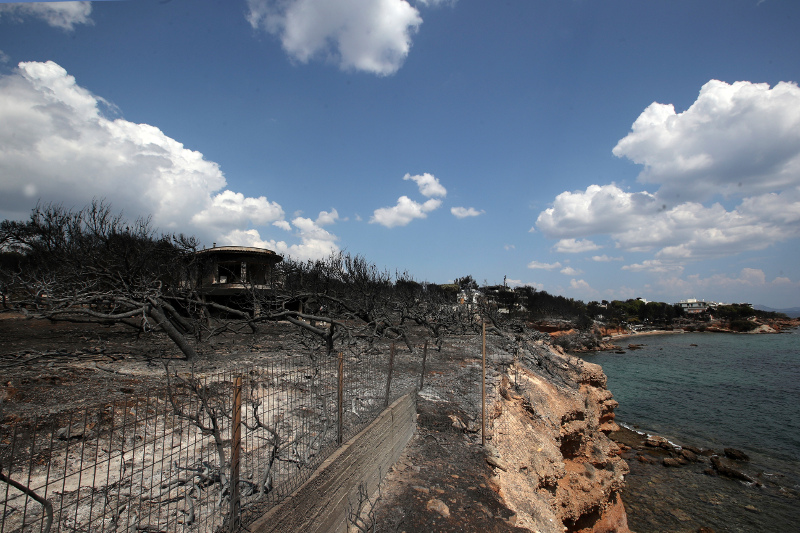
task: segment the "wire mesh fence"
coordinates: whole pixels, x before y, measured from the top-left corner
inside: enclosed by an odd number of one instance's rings
[[[5,425],[0,430],[0,533],[67,531],[113,532],[238,531],[297,489],[336,448],[375,418],[390,401],[405,393],[419,377],[392,384],[393,349],[391,353],[375,353],[324,358],[288,357],[250,367],[209,374],[181,373],[169,368],[167,386],[134,395],[124,401],[100,403],[92,408],[65,411]]]

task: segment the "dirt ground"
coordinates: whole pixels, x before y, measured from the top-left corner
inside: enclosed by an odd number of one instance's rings
[[[80,324],[28,319],[8,313],[0,313],[0,421],[7,424],[18,418],[50,413],[138,395],[150,388],[162,386],[165,382],[165,362],[181,370],[190,366],[176,347],[164,334],[151,332],[139,335],[129,327],[121,325]],[[201,359],[195,365],[196,370],[206,372],[251,364],[260,358],[282,350],[285,337],[292,330],[287,324],[265,325],[259,335],[230,335],[218,337],[204,349]]]
[[[376,532],[491,532],[528,531],[514,526],[515,516],[502,502],[497,493],[498,487],[491,479],[493,474],[486,462],[480,443],[480,433],[469,434],[453,426],[451,415],[463,418],[466,414],[451,402],[420,399],[418,405],[418,430],[398,462],[385,480],[381,490],[381,498],[375,510]]]
[[[449,338],[440,353],[429,349],[426,367],[426,386],[418,402],[418,429],[399,461],[389,472],[372,512],[376,531],[397,532],[405,531],[478,532],[526,531],[514,526],[515,516],[503,504],[491,479],[493,473],[483,454],[478,423],[480,410],[480,337]],[[0,312],[0,422],[7,424],[21,418],[85,406],[137,394],[164,383],[164,361],[180,367],[189,367],[172,343],[164,335],[153,333],[139,335],[127,327],[30,320]],[[251,364],[290,350],[293,326],[286,324],[274,324],[263,327],[260,333],[221,336],[204,349],[195,370],[212,371]],[[413,386],[419,378],[422,338],[417,338],[417,348],[413,354],[398,346],[396,365],[399,374],[392,385],[399,388]],[[492,366],[503,365],[502,356],[492,355]],[[454,426],[454,418],[464,421],[467,428]],[[491,353],[497,354],[503,351],[489,347]],[[490,379],[498,375],[490,370]]]

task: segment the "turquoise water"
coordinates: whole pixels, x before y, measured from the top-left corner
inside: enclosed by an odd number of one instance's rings
[[[640,431],[661,435],[676,443],[720,450],[726,447],[739,448],[752,457],[747,471],[758,472],[765,485],[755,488],[730,480],[705,476],[697,469],[667,469],[660,466],[645,466],[629,461],[631,468],[626,499],[632,529],[636,531],[687,531],[700,525],[714,526],[716,531],[788,531],[800,527],[800,501],[796,498],[800,487],[800,329],[777,335],[759,335],[695,333],[634,337],[618,341],[626,353],[601,352],[595,355],[581,355],[587,360],[601,365],[608,378],[608,387],[620,404],[616,411],[617,421]],[[692,520],[681,522],[675,509],[687,510]],[[628,343],[645,344],[641,350],[627,350]],[[747,505],[758,508],[758,512],[746,509]]]

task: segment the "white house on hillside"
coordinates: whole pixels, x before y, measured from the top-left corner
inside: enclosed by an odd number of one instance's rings
[[[686,299],[688,300],[683,300],[678,303],[687,315],[704,313],[711,307],[715,307],[717,303],[711,302],[707,302],[703,300],[691,299]]]

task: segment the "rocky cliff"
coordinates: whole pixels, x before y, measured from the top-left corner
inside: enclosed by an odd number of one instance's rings
[[[505,504],[517,514],[517,526],[540,532],[629,532],[621,495],[628,466],[620,457],[620,449],[606,434],[619,428],[614,421],[614,408],[618,405],[606,387],[606,377],[599,366],[565,355],[541,340],[518,349],[517,361],[501,378],[499,394],[492,411],[494,436],[488,450],[497,465],[495,479]]]
[[[450,337],[440,352],[429,352],[424,387],[418,394],[417,431],[398,462],[389,470],[372,512],[377,532],[434,531],[441,533],[503,533],[518,531],[599,533],[604,532],[628,533],[627,516],[620,496],[629,467],[620,456],[620,449],[606,434],[619,428],[614,421],[615,402],[606,387],[606,378],[600,367],[566,355],[560,349],[549,344],[545,335],[520,332],[514,335],[490,335],[486,343],[486,443],[481,437],[481,337],[475,336]]]

